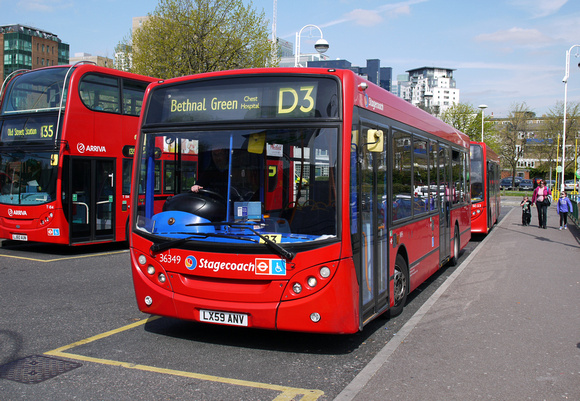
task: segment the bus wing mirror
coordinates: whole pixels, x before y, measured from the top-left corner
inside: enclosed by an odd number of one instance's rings
[[[264,132],[260,133],[254,133],[250,135],[248,145],[248,153],[262,154],[264,150],[265,140],[266,136]]]
[[[371,129],[367,131],[367,147],[370,152],[382,152],[384,148],[384,135],[382,130],[375,130]]]

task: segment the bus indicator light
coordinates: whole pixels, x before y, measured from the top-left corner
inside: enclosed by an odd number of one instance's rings
[[[294,283],[292,288],[294,292],[294,293],[299,294],[302,292],[302,286],[298,283]]]

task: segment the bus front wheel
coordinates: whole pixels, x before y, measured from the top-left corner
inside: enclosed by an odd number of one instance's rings
[[[460,249],[460,240],[458,227],[456,225],[454,233],[453,248],[453,256],[450,260],[450,265],[452,266],[456,266],[458,262],[459,255]]]
[[[398,254],[395,263],[393,284],[394,294],[394,304],[389,313],[389,317],[395,317],[402,313],[409,291],[409,275],[407,263],[402,255]]]

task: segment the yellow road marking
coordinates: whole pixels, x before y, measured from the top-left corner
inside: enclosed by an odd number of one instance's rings
[[[122,251],[118,251],[101,253],[86,255],[75,256],[58,258],[50,259],[45,260],[41,259],[26,257],[11,255],[0,254],[0,257],[12,258],[15,259],[26,260],[45,263],[59,261],[77,259],[93,257],[111,255],[129,252],[127,249]]]
[[[45,353],[45,355],[56,356],[96,363],[133,369],[150,372],[190,378],[201,380],[248,387],[277,391],[282,392],[272,401],[287,401],[296,399],[297,396],[302,395],[300,400],[305,401],[315,401],[325,393],[320,390],[313,390],[290,387],[270,384],[216,376],[144,365],[112,360],[90,357],[82,355],[64,352],[78,346],[87,344],[134,328],[155,320],[159,318],[157,315],[113,330],[90,337]]]

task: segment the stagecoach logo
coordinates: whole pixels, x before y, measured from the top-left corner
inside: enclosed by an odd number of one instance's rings
[[[371,108],[374,110],[378,109],[382,111],[384,110],[384,106],[383,104],[372,99],[367,96],[365,104],[366,103],[366,108]]]
[[[10,217],[17,216],[27,216],[27,212],[24,210],[18,210],[8,209],[8,214]]]
[[[88,145],[88,146],[82,143],[78,143],[77,146],[77,150],[79,153],[92,152],[105,153],[106,151],[106,147],[104,146]]]
[[[185,260],[185,264],[186,268],[190,270],[194,270],[197,266],[197,261],[195,257],[193,256],[188,256]]]

